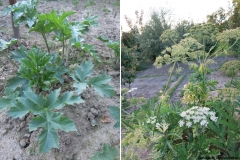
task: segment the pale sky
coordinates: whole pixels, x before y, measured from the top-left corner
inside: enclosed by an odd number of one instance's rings
[[[141,11],[143,8],[144,13],[143,22],[146,22],[148,18],[150,8],[155,8],[157,9],[162,7],[164,8],[171,9],[175,19],[180,19],[193,20],[194,23],[199,23],[207,20],[206,16],[216,11],[221,7],[222,7],[227,10],[229,6],[229,4],[231,5],[232,0],[120,0],[121,5],[120,9],[121,13],[121,23],[123,30],[124,31],[128,30],[128,28],[126,22],[124,18],[124,14],[135,22],[135,10],[139,10],[139,16]]]

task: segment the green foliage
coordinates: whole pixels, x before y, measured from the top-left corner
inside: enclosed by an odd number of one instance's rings
[[[228,20],[228,14],[227,12],[229,11],[225,11],[225,9],[221,7],[218,10],[207,16],[207,20],[208,18],[207,22],[210,23],[214,24],[218,29],[220,33],[221,32],[225,30],[229,29],[230,26],[228,25],[230,24]]]
[[[52,92],[44,98],[42,95],[37,95],[32,92],[24,92],[24,97],[17,98],[17,102],[11,106],[8,111],[9,115],[15,118],[20,118],[24,116],[30,112],[34,115],[38,115],[36,117],[32,118],[32,120],[29,124],[29,131],[33,131],[40,127],[44,129],[40,134],[38,138],[40,142],[39,145],[40,153],[47,152],[52,148],[59,148],[59,139],[57,133],[57,128],[67,132],[76,130],[74,123],[67,117],[62,116],[62,113],[56,112],[52,112],[52,110],[61,109],[67,104],[81,103],[84,102],[79,96],[74,96],[72,92],[67,92],[63,94],[63,95],[59,97],[60,93],[60,89],[59,89]]]
[[[98,39],[103,42],[105,42],[105,43],[108,47],[114,51],[115,55],[115,60],[116,62],[120,60],[120,43],[119,42],[115,42],[110,40],[105,37],[101,36],[99,36]]]
[[[222,71],[228,76],[231,77],[235,76],[239,73],[240,69],[240,61],[238,60],[232,60],[234,61],[229,61],[223,64],[220,69]]]
[[[174,30],[178,33],[179,37],[180,40],[185,38],[185,37],[184,35],[188,33],[189,33],[190,28],[195,24],[191,21],[185,20],[181,20],[183,21],[177,22],[177,23],[174,29],[176,29]]]
[[[89,0],[88,3],[87,2],[84,6],[85,8],[95,5],[95,4],[94,0]]]
[[[36,21],[37,20],[37,16],[36,6],[38,2],[37,0],[28,0],[26,1],[20,1],[16,3],[13,5],[11,5],[4,9],[3,14],[10,14],[12,11],[14,14],[13,18],[14,22],[14,25],[17,26],[21,24],[26,24],[29,26],[27,27],[32,27]]]
[[[120,108],[119,107],[111,106],[109,107],[111,115],[113,116],[116,121],[116,124],[115,122],[114,127],[120,130]]]
[[[86,34],[89,30],[89,26],[97,26],[96,16],[86,18],[81,22],[69,22],[67,17],[74,14],[74,12],[63,12],[58,14],[57,12],[53,10],[49,13],[41,14],[36,11],[37,0],[30,0],[26,1],[21,1],[12,6],[7,7],[4,11],[5,15],[14,12],[15,19],[14,21],[17,25],[27,23],[30,28],[29,32],[37,32],[41,34],[46,44],[47,52],[44,52],[35,46],[29,49],[22,45],[21,47],[11,52],[12,54],[9,59],[12,62],[17,61],[17,64],[14,63],[18,69],[16,76],[8,80],[8,83],[4,92],[4,96],[0,98],[0,110],[7,109],[7,113],[14,118],[20,118],[30,113],[33,117],[29,124],[29,131],[31,132],[40,128],[42,130],[38,137],[39,143],[39,149],[40,153],[48,152],[53,148],[59,148],[59,144],[58,129],[68,132],[77,130],[74,124],[68,117],[62,116],[62,113],[56,111],[67,105],[79,104],[84,102],[80,95],[87,86],[92,87],[98,92],[100,96],[105,96],[110,97],[114,95],[113,87],[107,84],[111,79],[111,77],[105,74],[99,75],[89,78],[93,71],[93,65],[91,61],[82,62],[76,69],[65,67],[68,56],[64,52],[67,41],[69,47],[78,47],[84,51],[98,58],[96,54],[95,49],[92,45],[82,43],[83,41],[82,34]],[[63,47],[61,56],[57,53],[50,53],[50,49],[47,40],[46,35],[53,32],[55,33],[52,38],[61,42]],[[65,87],[63,77],[62,78],[63,73],[69,79],[72,77],[75,82],[73,85],[76,89],[75,91],[60,93],[61,89],[61,86]],[[3,50],[7,49],[11,45],[17,41],[13,39],[9,42],[5,42],[4,40],[0,40],[0,51],[4,54]],[[115,49],[115,44],[109,45]],[[116,119],[116,112],[114,116]],[[71,82],[69,85],[72,86]]]
[[[136,73],[137,59],[132,52],[133,51],[129,49],[122,44],[121,49],[121,68],[122,66],[121,73],[121,83],[124,84],[128,83],[129,84],[133,82],[135,77],[136,77]]]
[[[186,76],[187,75],[183,75],[180,79],[176,84],[176,85],[171,88],[168,93],[168,94],[171,98],[172,96],[175,91],[179,86],[185,78]]]
[[[170,12],[166,10],[162,9],[160,11],[154,10],[151,12],[150,17],[150,21],[143,27],[141,35],[139,35],[139,47],[141,51],[141,55],[140,58],[148,58],[152,60],[156,58],[161,52],[161,51],[165,49],[166,46],[161,43],[159,43],[159,38],[165,30],[170,29],[171,27],[170,23],[168,23],[169,21],[168,17],[170,16]]]
[[[105,84],[111,80],[111,76],[105,75],[99,75],[88,80],[87,78],[92,74],[92,71],[93,65],[91,61],[86,61],[84,64],[84,62],[80,64],[80,67],[78,66],[75,68],[74,73],[71,74],[71,76],[75,81],[76,82],[72,85],[76,88],[77,88],[76,92],[80,94],[88,85],[93,87],[99,94],[101,96],[105,96],[110,97],[115,95],[115,93],[112,86]]]
[[[8,42],[3,40],[4,39],[0,39],[0,53],[6,49],[10,46],[17,42],[17,39],[12,39]]]
[[[111,147],[109,144],[105,144],[104,143],[103,148],[101,152],[95,152],[93,157],[91,157],[91,160],[115,160],[118,158],[116,158],[118,154],[118,152],[116,148],[115,147]]]
[[[238,28],[234,29],[228,30],[222,32],[222,33],[217,36],[217,39],[222,42],[225,43],[226,43],[230,46],[232,46],[232,48],[231,48],[235,53],[236,54],[238,55],[238,58],[240,58],[240,40],[239,42],[240,36],[240,29]],[[227,52],[227,50],[224,51]]]
[[[205,51],[207,52],[211,51],[211,54],[214,50],[210,48],[215,45],[216,41],[217,34],[219,33],[219,32],[215,25],[210,23],[204,24],[206,23],[201,23],[203,24],[197,24],[190,28],[189,32],[191,37],[194,38],[200,43],[205,46]]]

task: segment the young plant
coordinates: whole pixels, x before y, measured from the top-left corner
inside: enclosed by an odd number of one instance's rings
[[[105,42],[105,43],[109,48],[113,50],[115,54],[114,59],[115,57],[115,62],[117,65],[120,60],[120,44],[119,42],[115,42],[110,40],[105,37],[101,36],[100,36],[97,38],[103,42]]]
[[[85,19],[81,22],[68,22],[67,17],[75,13],[73,12],[64,12],[60,14],[53,10],[49,13],[43,14],[36,14],[36,0],[20,1],[12,6],[7,7],[5,11],[7,13],[14,12],[16,24],[20,24],[26,22],[30,28],[29,32],[35,31],[41,34],[46,45],[47,52],[42,52],[36,45],[28,50],[23,46],[12,52],[12,56],[8,57],[12,62],[17,61],[16,65],[18,69],[16,76],[8,80],[4,95],[0,100],[0,110],[7,109],[7,113],[14,118],[21,118],[29,114],[34,115],[29,124],[29,132],[34,131],[40,128],[42,130],[38,137],[39,143],[39,153],[49,152],[53,148],[59,148],[59,139],[57,131],[60,129],[67,132],[76,130],[74,123],[68,117],[62,116],[62,113],[56,111],[67,105],[79,104],[85,102],[80,98],[80,94],[88,87],[93,87],[98,92],[100,96],[105,96],[110,97],[115,95],[113,87],[107,84],[111,79],[113,78],[105,74],[89,78],[93,71],[93,65],[91,61],[81,62],[73,71],[65,65],[68,59],[64,52],[67,41],[69,43],[69,47],[78,47],[96,57],[94,47],[91,45],[82,43],[83,40],[82,35],[89,31],[89,27],[97,24],[95,21],[96,16],[90,17]],[[46,36],[47,34],[53,32],[55,33],[54,39],[63,43],[62,56],[57,53],[51,53]],[[62,76],[64,73],[70,80],[75,82],[68,84],[77,90],[61,93],[61,87],[65,87],[64,81]],[[6,42],[0,39],[0,52],[6,49],[17,40],[14,39],[9,42]],[[27,14],[29,13],[33,14],[30,16]]]

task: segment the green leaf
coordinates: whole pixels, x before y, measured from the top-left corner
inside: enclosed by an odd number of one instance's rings
[[[56,129],[60,129],[66,131],[66,132],[71,131],[76,131],[76,128],[73,122],[67,117],[61,117],[62,113],[57,113],[46,111],[46,112],[36,117],[32,118],[32,120],[29,124],[29,131],[31,131],[35,130],[39,127],[45,128],[44,129],[41,133],[38,138],[40,142],[39,144],[40,148],[40,153],[48,152],[52,149],[50,148],[59,148],[59,139],[57,134]]]
[[[11,51],[12,55],[11,58],[19,62],[22,61],[20,60],[27,57],[27,56],[26,52],[27,54],[27,50],[25,46],[23,45],[22,44],[20,48],[13,51]]]
[[[49,129],[44,129],[40,134],[38,138],[39,142],[39,152],[42,153],[48,152],[53,148],[59,148],[59,138],[56,130],[51,128]]]
[[[17,42],[17,39],[12,39],[8,42],[3,40],[4,39],[0,39],[0,52],[1,52],[6,49],[10,46]]]
[[[83,44],[81,47],[81,49],[82,49],[86,52],[88,53],[95,58],[95,60],[99,61],[99,58],[96,52],[94,51],[96,50],[94,46],[92,45],[87,44]]]
[[[108,144],[104,144],[103,148],[101,152],[95,152],[93,157],[91,157],[91,160],[115,160],[118,154],[118,152],[116,148],[114,147],[112,147]]]
[[[14,77],[8,80],[8,82],[7,87],[13,90],[16,90],[19,86],[20,90],[19,91],[20,95],[23,95],[23,91],[28,91],[30,90],[29,86],[30,82],[28,79],[19,77],[19,76],[15,77]]]
[[[80,65],[80,67],[76,67],[74,71],[76,73],[71,73],[71,77],[75,80],[74,87],[77,88],[76,92],[80,94],[87,86],[86,87],[86,82],[89,86],[90,85],[98,92],[100,96],[105,96],[110,97],[115,95],[115,93],[112,86],[105,84],[111,80],[111,76],[105,75],[100,75],[96,77],[94,77],[89,80],[86,79],[91,75],[91,74],[93,70],[93,65],[91,61],[86,61],[88,62],[82,62]]]
[[[104,84],[110,81],[112,77],[107,75],[100,75],[96,77],[94,77],[87,82],[89,84],[99,93],[99,95],[103,97],[104,95],[108,97],[114,96],[115,94],[115,93],[112,86],[111,86],[107,84]]]
[[[116,123],[114,125],[115,128],[120,129],[120,108],[118,107],[112,106],[108,107],[110,108],[110,112],[113,117],[116,121]]]
[[[2,110],[9,106],[10,106],[12,100],[9,98],[1,98],[0,96],[0,110]]]
[[[37,1],[38,0],[28,0],[26,1],[20,1],[11,6],[8,6],[6,9],[5,8],[3,13],[6,14],[10,14],[11,12],[15,13],[13,15],[14,25],[17,26],[20,24],[24,24],[27,23],[29,27],[32,27],[37,19],[36,15],[37,15],[36,9]]]
[[[120,58],[120,43],[118,42],[114,42],[110,40],[103,36],[98,36],[100,37],[96,37],[103,42],[105,42],[106,45],[113,50],[114,50],[115,54],[116,54],[117,58]]]
[[[80,65],[80,67],[77,66],[75,69],[76,75],[83,83],[87,78],[88,77],[92,74],[93,69],[93,65],[91,61],[85,61],[87,62],[82,62]]]
[[[84,83],[80,82],[77,82],[73,84],[73,88],[74,87],[77,89],[75,90],[77,94],[80,94],[87,88],[88,84],[83,82]]]
[[[80,104],[78,103],[83,103],[84,101],[85,100],[81,99],[81,97],[77,95],[78,96],[74,96],[73,93],[74,92],[66,92],[60,97],[59,97],[57,101],[55,102],[57,103],[55,103],[50,106],[49,105],[49,109],[60,109],[66,105],[66,104],[73,105],[75,103]]]
[[[21,118],[27,114],[30,110],[27,105],[26,107],[23,103],[19,102],[14,105],[16,106],[10,108],[8,111],[8,113],[11,117],[16,118]]]

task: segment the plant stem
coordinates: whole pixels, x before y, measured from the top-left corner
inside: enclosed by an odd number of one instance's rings
[[[64,34],[63,36],[63,40],[62,45],[63,43],[62,56],[63,61],[64,59],[64,53],[65,47],[65,43]]]
[[[165,95],[168,87],[173,73],[176,63],[176,60],[173,65],[173,69],[172,70],[170,73],[166,87],[163,93],[163,95]],[[154,136],[154,126],[155,128],[157,121],[158,123],[159,114],[162,103],[162,100],[158,106],[157,111],[157,117],[153,127],[153,131],[152,129],[153,133]]]
[[[47,41],[46,35],[42,33],[42,36],[45,42],[48,52],[49,54],[50,52],[50,51]]]
[[[17,64],[10,58],[3,52],[2,53],[12,64],[18,68]]]

